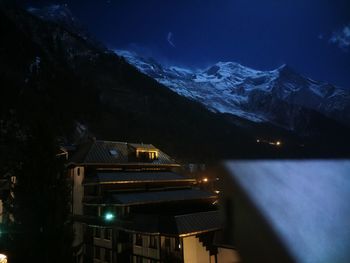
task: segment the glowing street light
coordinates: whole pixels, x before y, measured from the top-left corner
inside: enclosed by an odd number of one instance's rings
[[[115,216],[113,213],[109,212],[108,212],[104,215],[104,219],[107,221],[111,221],[114,220]]]
[[[203,182],[208,182],[208,178],[203,178]]]
[[[7,263],[8,261],[7,260],[7,256],[3,254],[0,254],[0,263]]]

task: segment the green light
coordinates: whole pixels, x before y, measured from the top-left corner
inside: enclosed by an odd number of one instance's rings
[[[112,221],[114,218],[115,217],[114,214],[113,214],[109,212],[107,212],[104,217],[106,221]]]

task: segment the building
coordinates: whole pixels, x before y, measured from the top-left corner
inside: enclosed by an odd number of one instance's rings
[[[220,199],[221,208],[220,210],[224,223],[222,242],[238,249],[243,262],[298,262],[302,263],[317,262],[350,262],[350,160],[261,160],[259,161],[230,161],[225,163],[219,171],[222,188]]]
[[[196,180],[180,174],[181,166],[166,154],[150,144],[138,144],[95,140],[80,146],[70,160],[68,172],[72,180],[72,210],[75,234],[74,247],[76,262],[145,262],[149,263],[158,262],[194,262],[209,263],[216,262],[218,250],[213,244],[214,235],[220,228],[219,214],[216,208],[217,195],[213,193],[199,189]]]

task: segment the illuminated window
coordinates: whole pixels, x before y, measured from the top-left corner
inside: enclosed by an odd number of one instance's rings
[[[158,158],[158,153],[157,151],[141,150],[137,150],[136,153],[136,157],[141,160],[144,161],[148,161],[157,160]]]
[[[149,152],[149,159],[152,160],[156,160],[157,158],[157,153],[155,152]]]

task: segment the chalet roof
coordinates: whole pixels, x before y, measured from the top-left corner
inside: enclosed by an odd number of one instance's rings
[[[182,189],[178,190],[173,190],[153,191],[143,192],[121,193],[115,194],[111,193],[105,197],[96,199],[89,202],[89,204],[97,204],[120,205],[136,205],[156,203],[160,203],[178,201],[192,200],[209,199],[214,199],[218,197],[215,194],[205,191],[197,189]]]
[[[220,221],[219,212],[217,211],[209,211],[207,212],[202,212],[190,214],[182,215],[175,216],[175,220],[177,227],[177,233],[180,235],[185,235],[202,232],[204,231],[215,230],[220,229],[221,225],[220,226]]]
[[[132,221],[133,223],[127,227],[127,230],[134,231],[142,233],[170,235],[175,236],[189,236],[212,231],[216,231],[220,229],[221,225],[219,211],[216,210],[212,211],[206,211],[188,214],[178,215],[170,215],[166,216],[158,215],[150,215],[144,214],[134,215]]]
[[[122,142],[94,140],[89,142],[82,144],[77,151],[71,158],[71,163],[89,165],[94,165],[98,164],[103,165],[143,164],[148,165],[174,165],[178,166],[175,160],[174,160],[166,154],[155,147],[151,144],[138,144]],[[153,149],[158,151],[158,158],[152,161],[140,162],[135,159],[131,158],[133,151],[139,145],[147,149]]]
[[[298,262],[306,263],[313,262],[350,262],[350,207],[349,203],[350,197],[350,160],[304,160],[290,161],[234,161],[224,164],[233,183],[241,189],[250,202],[263,217],[281,244],[284,244],[291,256]]]
[[[151,150],[157,150],[157,149],[154,145],[150,144],[136,143],[129,143],[130,146],[135,149]]]
[[[202,190],[192,189],[186,189],[184,190],[179,190],[159,191],[155,191],[136,193],[116,194],[112,196],[112,200],[117,203],[124,204],[132,205],[148,203],[156,203],[174,201],[188,200],[195,199],[199,199],[216,198],[216,195]]]
[[[184,176],[173,172],[155,171],[136,172],[130,171],[126,172],[122,171],[120,172],[98,172],[95,177],[89,178],[85,178],[84,182],[85,184],[94,183],[116,183],[139,182],[144,182],[165,181],[195,181],[195,179]]]

